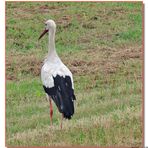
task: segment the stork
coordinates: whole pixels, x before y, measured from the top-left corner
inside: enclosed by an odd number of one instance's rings
[[[39,38],[40,40],[48,31],[48,47],[49,49],[47,57],[44,61],[44,63],[41,69],[41,78],[43,85],[44,90],[49,101],[50,111],[50,123],[52,126],[52,120],[53,112],[52,101],[55,103],[59,111],[62,115],[62,117],[60,126],[62,129],[62,122],[63,118],[67,119],[71,119],[74,113],[74,100],[76,100],[76,98],[74,94],[74,89],[73,78],[72,74],[69,69],[65,66],[59,57],[56,51],[55,46],[55,39],[56,25],[54,21],[50,19],[49,20],[45,22],[45,29],[42,33]]]

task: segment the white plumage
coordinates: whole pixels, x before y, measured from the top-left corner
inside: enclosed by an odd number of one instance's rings
[[[59,58],[58,55],[52,62],[51,59],[47,59],[44,61],[44,65],[42,66],[41,73],[41,78],[43,85],[49,88],[54,87],[54,82],[53,77],[56,77],[57,75],[62,76],[65,78],[65,76],[70,76],[72,83],[72,88],[74,89],[73,79],[72,74],[69,69],[65,66]]]
[[[68,68],[63,64],[56,52],[55,47],[55,39],[56,25],[54,21],[52,20],[48,20],[45,24],[45,29],[41,35],[40,35],[39,39],[43,37],[45,33],[47,33],[48,31],[49,35],[48,37],[49,42],[48,47],[49,45],[49,50],[47,58],[44,61],[44,63],[41,70],[41,78],[43,85],[45,91],[47,95],[50,102],[50,114],[51,124],[52,122],[52,116],[53,112],[51,100],[53,100],[58,108],[59,112],[62,113],[62,117],[66,118],[67,119],[71,119],[71,118],[74,113],[74,105],[73,101],[76,99],[74,93],[74,87],[72,74]]]

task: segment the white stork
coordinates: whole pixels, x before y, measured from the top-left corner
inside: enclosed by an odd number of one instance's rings
[[[74,93],[74,87],[72,74],[68,68],[63,64],[56,52],[55,45],[55,39],[56,25],[54,21],[50,19],[51,20],[46,21],[45,24],[45,29],[38,39],[41,39],[48,31],[48,42],[49,46],[48,47],[49,49],[47,58],[44,61],[44,65],[42,66],[41,73],[41,78],[45,92],[49,101],[50,109],[50,120],[52,126],[52,117],[53,113],[52,100],[53,100],[57,107],[60,113],[62,113],[62,118],[71,119],[71,118],[74,113],[74,100],[76,100]],[[62,119],[61,121],[61,129],[62,127]]]

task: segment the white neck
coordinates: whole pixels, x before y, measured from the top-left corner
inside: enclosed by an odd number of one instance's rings
[[[53,28],[54,29],[50,29],[48,33],[49,33],[48,38],[49,41],[48,46],[49,50],[48,52],[48,56],[49,58],[52,54],[52,56],[57,56],[57,55],[55,47],[55,29]]]

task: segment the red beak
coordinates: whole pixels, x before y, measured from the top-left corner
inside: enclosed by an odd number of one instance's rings
[[[38,40],[42,38],[42,37],[49,31],[45,29],[42,33],[38,39]]]

